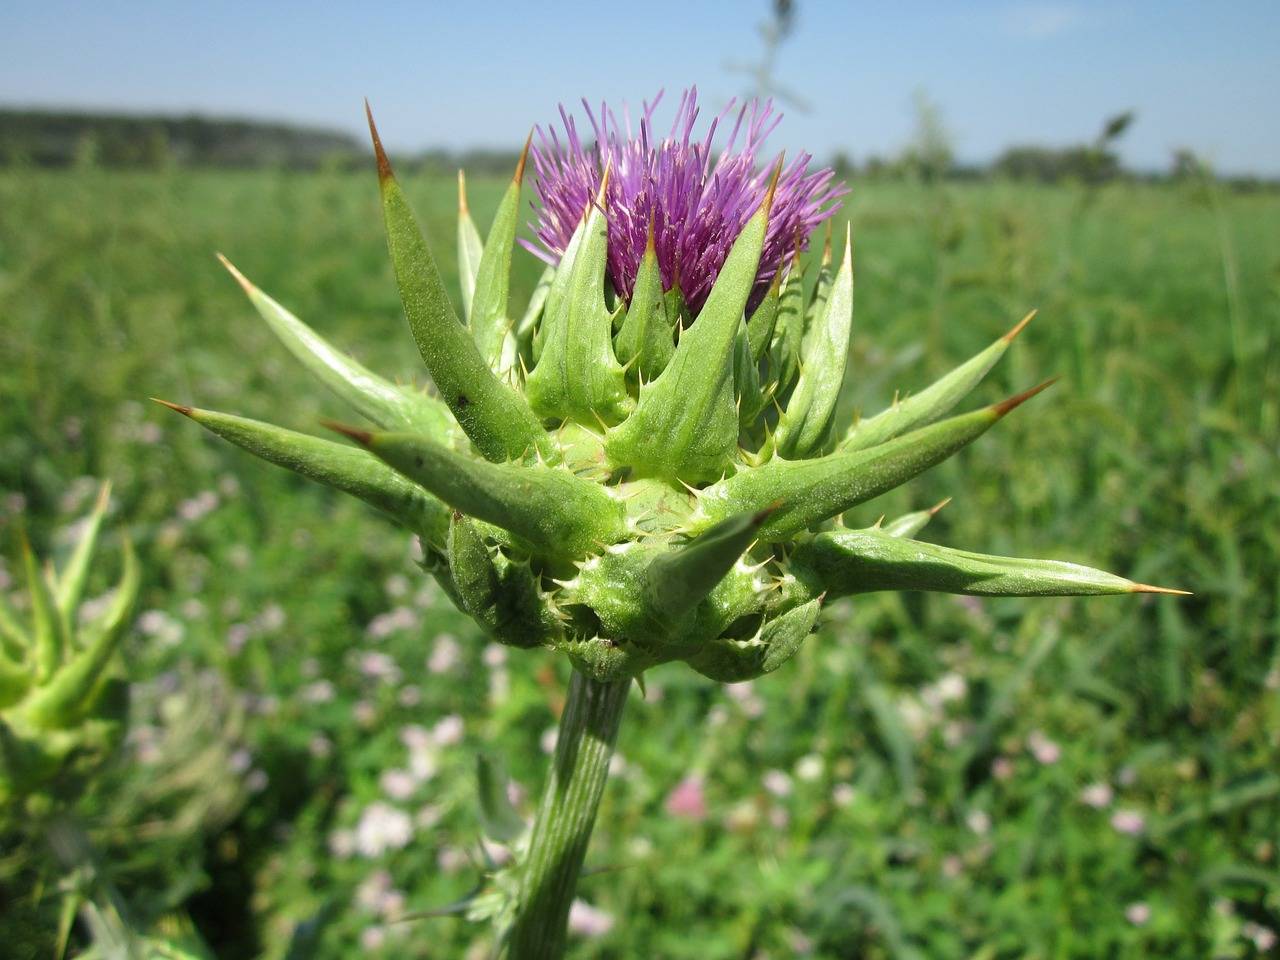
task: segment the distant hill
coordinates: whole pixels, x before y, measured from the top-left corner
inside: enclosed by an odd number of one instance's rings
[[[365,146],[350,135],[325,129],[278,123],[216,118],[194,115],[182,117],[0,109],[0,163],[29,162],[44,166],[65,166],[84,159],[106,166],[159,166],[171,163],[196,166],[237,167],[280,166],[295,168],[312,168],[328,162],[352,160],[363,155]]]

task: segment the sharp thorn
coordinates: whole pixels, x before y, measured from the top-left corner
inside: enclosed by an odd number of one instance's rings
[[[373,432],[327,419],[321,419],[320,423],[323,427],[340,434],[366,447],[370,445],[373,436]]]
[[[178,404],[155,397],[150,397],[152,401],[189,417],[193,415],[194,409],[193,407]]]
[[[1130,593],[1144,593],[1183,596],[1190,596],[1195,595],[1190,591],[1162,587],[1146,584],[1135,583],[1130,586]]]
[[[991,409],[998,418],[1004,416],[1027,400],[1046,389],[1060,378],[1056,376],[1030,389],[992,405]]]
[[[1019,334],[1031,321],[1037,315],[1038,310],[1032,309],[1008,332],[1001,338],[1006,343],[1011,343]]]
[[[934,516],[951,502],[953,498],[949,496],[932,507],[928,511],[930,516]]]
[[[393,172],[379,136],[367,97],[364,102],[370,133],[375,154],[379,179],[381,183],[393,178]]]

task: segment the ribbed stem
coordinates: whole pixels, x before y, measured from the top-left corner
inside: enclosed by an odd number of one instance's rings
[[[538,810],[522,878],[520,908],[509,942],[509,960],[555,960],[564,954],[568,915],[606,780],[630,680],[598,682],[574,671],[560,724],[554,760]]]

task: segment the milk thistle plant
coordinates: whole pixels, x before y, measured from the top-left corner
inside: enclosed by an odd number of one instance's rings
[[[914,540],[934,511],[921,511],[865,529],[846,529],[839,518],[851,508],[904,483],[968,445],[1048,384],[957,416],[947,416],[1003,355],[1027,319],[933,384],[878,414],[848,423],[836,417],[852,322],[853,262],[848,236],[837,261],[829,239],[808,293],[799,257],[843,194],[827,170],[810,172],[808,156],[763,161],[764,142],[778,121],[768,103],[723,113],[697,138],[697,92],[689,91],[666,137],[653,131],[654,104],[645,105],[635,132],[605,107],[591,111],[589,143],[562,109],[563,130],[532,134],[483,242],[461,195],[457,240],[463,313],[457,313],[369,116],[390,253],[407,320],[435,389],[432,393],[391,383],[341,353],[224,261],[265,321],[295,356],[372,425],[327,424],[348,442],[323,439],[229,414],[168,404],[215,433],[267,460],[366,500],[421,539],[424,566],[455,603],[499,643],[566,654],[574,669],[553,762],[532,828],[517,844],[517,863],[498,879],[492,910],[512,958],[557,957],[564,950],[566,923],[629,688],[654,666],[678,659],[715,682],[744,681],[781,668],[815,629],[822,607],[848,595],[888,589],[1008,596],[1093,595],[1166,591],[1072,563],[981,555]],[[538,201],[533,251],[549,265],[523,311],[508,296],[523,181],[531,163]],[[725,145],[716,147],[717,128],[730,129]]]

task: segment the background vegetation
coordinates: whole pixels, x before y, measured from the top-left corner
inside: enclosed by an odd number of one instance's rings
[[[1194,599],[982,601],[912,595],[866,596],[842,607],[784,672],[722,691],[683,668],[657,669],[631,704],[581,892],[577,957],[1252,957],[1272,951],[1280,916],[1280,280],[1280,196],[1230,194],[1194,171],[1178,184],[957,184],[926,177],[851,183],[857,289],[848,410],[878,407],[982,347],[1034,305],[1042,312],[980,393],[987,400],[1060,372],[1064,382],[948,464],[856,513],[858,523],[955,496],[923,536],[972,549],[1073,559],[1196,591]],[[115,535],[127,526],[145,561],[144,607],[129,645],[138,719],[118,775],[85,802],[85,818],[117,882],[143,920],[181,904],[220,957],[305,956],[485,957],[486,933],[456,918],[398,919],[446,905],[470,892],[483,868],[473,782],[476,752],[497,754],[525,791],[517,806],[529,812],[566,680],[565,663],[489,648],[413,566],[411,544],[363,508],[253,460],[145,400],[151,394],[313,429],[319,417],[346,413],[291,362],[211,256],[219,248],[275,297],[378,371],[419,377],[386,258],[372,173],[102,169],[85,156],[69,171],[10,166],[0,185],[0,589],[18,588],[14,525],[56,551],[59,526],[85,510],[97,476],[114,481]],[[0,836],[0,942],[12,957],[50,957],[59,913],[55,870],[11,828]],[[451,180],[419,174],[406,182],[445,268],[452,269],[454,190]],[[472,208],[486,225],[502,184],[472,178]],[[539,265],[518,255],[516,301],[530,290]]]

